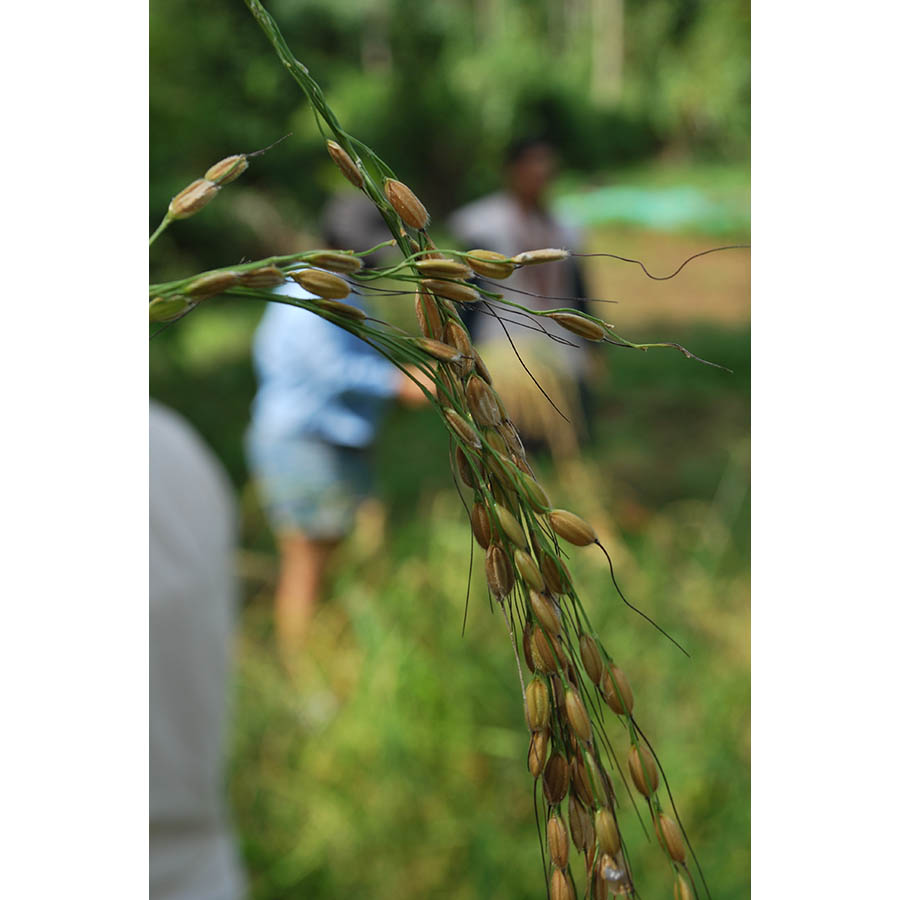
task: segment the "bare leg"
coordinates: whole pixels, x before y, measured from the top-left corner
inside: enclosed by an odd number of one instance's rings
[[[283,660],[289,664],[295,655],[301,648],[320,597],[324,573],[329,560],[340,539],[321,539],[311,538],[298,532],[280,534],[278,539],[281,556],[281,568],[275,599],[275,619],[278,643]]]

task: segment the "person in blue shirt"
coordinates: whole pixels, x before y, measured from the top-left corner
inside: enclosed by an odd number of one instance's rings
[[[275,601],[275,619],[278,642],[286,663],[302,645],[319,598],[327,564],[336,546],[352,527],[359,503],[372,492],[372,473],[370,452],[385,403],[393,398],[412,406],[427,402],[420,388],[362,340],[308,311],[274,301],[268,304],[254,339],[253,355],[258,381],[246,442],[248,458],[268,520],[280,546],[281,566]],[[276,291],[289,296],[311,298],[312,294],[290,281]],[[343,301],[364,309],[362,298],[353,293]]]

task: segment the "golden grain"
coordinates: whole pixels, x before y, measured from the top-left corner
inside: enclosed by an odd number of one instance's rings
[[[615,818],[610,810],[606,808],[601,808],[595,813],[594,824],[596,838],[600,852],[614,857],[619,852],[621,841]]]
[[[514,265],[502,254],[488,250],[476,249],[467,252],[466,257],[472,270],[478,274],[488,278],[499,279],[506,279],[514,270]]]
[[[693,900],[694,896],[691,886],[687,879],[681,873],[677,873],[676,880],[674,886],[674,900]]]
[[[595,685],[599,686],[603,675],[604,668],[602,658],[596,643],[593,638],[586,634],[582,634],[579,639],[579,647],[580,655],[583,665],[588,676]]]
[[[307,258],[307,262],[314,266],[341,274],[354,274],[362,268],[363,262],[360,258],[348,252],[327,251],[318,252]]]
[[[604,699],[613,711],[618,714],[632,713],[634,701],[631,687],[624,673],[618,666],[611,664],[604,671],[602,678],[602,688]]]
[[[536,590],[531,590],[529,594],[530,606],[541,626],[551,635],[558,635],[562,630],[561,620],[555,605],[552,600]]]
[[[628,758],[628,766],[634,785],[644,796],[649,797],[657,790],[659,783],[658,771],[653,757],[648,748],[641,746],[632,745]]]
[[[296,271],[290,273],[290,278],[299,284],[308,291],[322,298],[339,300],[348,296],[350,292],[350,286],[340,276],[324,271],[310,268]]]
[[[326,145],[327,151],[337,166],[350,183],[359,188],[363,187],[363,175],[358,167],[347,152],[336,142],[332,140],[327,140]]]
[[[460,358],[459,352],[456,348],[436,339],[422,337],[415,340],[416,345],[430,356],[442,362],[454,362]]]
[[[537,565],[529,554],[517,548],[514,550],[514,563],[520,575],[527,585],[532,589],[539,592],[544,590],[544,580]]]
[[[417,291],[415,301],[415,309],[417,321],[421,332],[425,336],[436,340],[442,335],[443,325],[440,313],[434,297],[429,292]]]
[[[582,316],[571,313],[560,312],[547,315],[564,328],[573,333],[591,341],[601,341],[605,338],[606,333],[602,326]]]
[[[241,154],[227,157],[221,160],[209,168],[205,174],[204,178],[221,186],[230,183],[240,176],[248,167],[247,159],[245,155]]]
[[[535,779],[542,774],[545,765],[550,739],[550,732],[548,727],[542,731],[533,733],[529,747],[528,762],[529,771]]]
[[[168,208],[168,217],[177,220],[188,218],[198,212],[213,199],[220,189],[218,185],[206,179],[197,179],[172,198]]]
[[[495,544],[491,544],[486,551],[485,568],[488,585],[493,594],[501,598],[507,596],[512,590],[515,583],[510,562],[502,548]]]
[[[516,517],[506,508],[498,504],[494,510],[497,516],[500,526],[508,538],[518,547],[524,550],[528,550],[528,545],[524,530]],[[490,457],[487,462],[490,466]]]
[[[445,418],[451,428],[461,440],[470,447],[474,449],[480,449],[482,445],[479,437],[477,433],[469,423],[453,409],[445,409],[444,414]]]
[[[270,265],[254,269],[246,270],[239,273],[240,285],[253,288],[268,288],[277,286],[282,284],[285,280],[283,273],[275,266]]]
[[[569,724],[573,731],[583,742],[590,743],[592,736],[591,727],[586,708],[580,696],[576,690],[566,690],[565,705],[566,714]]]
[[[569,787],[570,775],[568,761],[555,750],[548,759],[543,772],[543,789],[548,805],[553,806],[557,805],[563,800]]]
[[[384,190],[388,201],[406,225],[414,229],[421,230],[427,227],[429,216],[425,207],[408,186],[397,180],[388,178],[384,182]]]
[[[455,302],[464,303],[476,302],[481,298],[479,292],[468,285],[455,281],[426,278],[421,281],[423,287],[435,294]]]
[[[467,279],[472,276],[472,271],[463,263],[443,257],[436,258],[422,258],[414,262],[416,268],[422,275],[440,278],[458,278]]]
[[[186,294],[199,301],[222,293],[239,282],[238,273],[231,271],[220,271],[206,274],[194,279],[184,290]]]
[[[540,556],[541,571],[552,594],[561,594],[568,593],[572,578],[563,562],[545,551],[541,551]]]
[[[559,816],[555,814],[548,819],[547,826],[547,840],[549,853],[552,861],[558,868],[565,869],[568,864],[569,856],[569,838],[567,830],[563,822]]]
[[[549,726],[550,714],[550,702],[549,693],[546,682],[542,678],[535,676],[526,687],[525,700],[526,720],[531,732],[543,731]]]
[[[686,851],[679,826],[671,819],[664,814],[660,814],[655,825],[657,835],[671,858],[676,862],[685,863],[686,859]]]
[[[594,843],[594,832],[591,817],[584,805],[575,794],[570,794],[568,808],[570,829],[574,846],[579,850],[583,850]]]
[[[592,527],[582,519],[570,511],[561,509],[554,509],[548,515],[550,526],[555,533],[565,540],[577,546],[585,546],[597,542],[597,537]]]

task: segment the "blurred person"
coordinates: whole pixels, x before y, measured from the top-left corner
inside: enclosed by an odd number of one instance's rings
[[[501,321],[480,303],[466,319],[474,340],[495,378],[500,377],[499,389],[514,421],[527,442],[549,445],[555,456],[572,455],[577,449],[577,434],[586,430],[583,411],[585,383],[591,364],[580,340],[548,319],[539,320],[546,330],[577,347],[562,345],[521,325],[525,316],[502,308],[495,309],[506,321]],[[548,207],[548,193],[557,172],[556,154],[550,142],[539,136],[514,141],[506,152],[503,189],[460,208],[448,218],[451,233],[464,249],[489,249],[511,257],[522,251],[544,248],[563,248],[577,252],[582,244],[579,230],[556,217]],[[586,285],[575,258],[560,262],[519,268],[502,283],[487,285],[490,290],[501,291],[518,304],[536,310],[566,307],[585,310]],[[573,424],[569,426],[535,391],[532,383],[508,348],[510,338],[520,347],[527,345],[528,364],[537,379]]]
[[[237,512],[225,472],[191,427],[177,414],[151,401],[149,417],[150,451],[149,504],[149,647],[150,671],[149,776],[149,851],[150,897],[154,900],[236,900],[244,895],[244,880],[230,829],[222,784],[230,650],[236,595],[232,572]]]
[[[254,339],[253,355],[258,381],[246,442],[248,460],[280,552],[280,570],[275,599],[276,632],[283,659],[289,667],[292,656],[301,647],[322,592],[327,565],[340,541],[351,531],[358,508],[373,491],[371,451],[385,403],[392,398],[412,407],[428,402],[418,386],[370,346],[343,329],[306,310],[275,302],[268,304]],[[381,242],[386,227],[369,199],[354,194],[331,203],[325,213],[324,238],[329,248],[362,250]],[[275,292],[290,297],[316,299],[296,283],[288,282]],[[365,310],[363,298],[356,292],[341,301]],[[372,209],[378,217],[377,222],[369,216]]]

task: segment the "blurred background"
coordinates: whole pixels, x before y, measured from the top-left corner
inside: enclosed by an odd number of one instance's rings
[[[393,408],[377,440],[379,503],[367,505],[351,538],[341,547],[328,602],[319,613],[294,686],[287,682],[273,652],[271,598],[277,572],[273,540],[248,477],[242,446],[255,384],[250,351],[259,305],[215,299],[150,343],[150,393],[192,421],[225,464],[241,504],[242,532],[238,563],[243,593],[233,698],[228,791],[254,898],[327,897],[542,897],[543,889],[518,682],[502,618],[489,612],[477,557],[465,637],[461,633],[470,553],[469,526],[447,470],[445,432],[430,412]],[[345,128],[374,148],[426,204],[437,223],[459,206],[497,188],[508,142],[533,133],[551,134],[561,163],[551,202],[555,213],[582,229],[586,250],[641,258],[653,273],[668,273],[694,251],[749,240],[749,3],[741,0],[448,0],[433,4],[402,0],[270,0],[268,5],[295,54],[307,64]],[[673,281],[652,282],[636,267],[607,258],[584,261],[589,294],[618,301],[595,309],[631,339],[677,341],[734,371],[732,375],[685,359],[672,350],[598,352],[590,389],[591,438],[574,460],[533,459],[556,504],[571,507],[602,528],[625,593],[690,649],[688,660],[614,596],[601,553],[574,556],[570,567],[595,626],[630,677],[644,728],[659,751],[715,898],[749,896],[749,250],[735,250],[695,260]],[[150,224],[156,227],[171,196],[224,155],[258,149],[291,132],[200,215],[171,227],[152,248],[150,279],[156,282],[236,261],[321,246],[317,228],[323,204],[341,184],[304,99],[241,2],[154,0],[150,7]],[[671,896],[671,877],[656,845],[626,828],[643,896]],[[382,312],[414,328],[409,298],[392,298]]]

